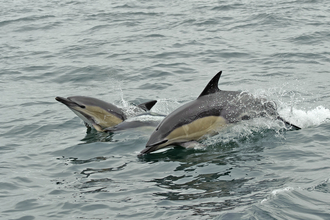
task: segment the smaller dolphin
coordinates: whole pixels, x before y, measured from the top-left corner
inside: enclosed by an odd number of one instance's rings
[[[123,111],[123,110],[110,103],[94,98],[90,97],[82,96],[74,96],[66,98],[60,97],[54,98],[60,102],[66,105],[70,109],[85,122],[86,127],[89,128],[91,127],[96,129],[98,131],[104,131],[104,129],[117,125],[127,119],[127,117]],[[145,111],[149,110],[155,105],[157,101],[153,99],[153,101],[146,102],[138,105],[139,108]]]
[[[218,84],[222,71],[219,71],[211,80],[197,99],[187,103],[166,116],[163,120],[157,127],[150,137],[146,145],[145,149],[141,151],[141,154],[145,154],[173,145],[179,145],[185,147],[189,147],[190,143],[198,146],[197,142],[207,135],[214,135],[229,124],[258,117],[267,117],[283,121],[289,127],[296,129],[300,129],[299,127],[288,122],[280,117],[276,110],[276,104],[263,98],[257,98],[250,94],[245,92],[233,91],[223,91],[218,88]]]

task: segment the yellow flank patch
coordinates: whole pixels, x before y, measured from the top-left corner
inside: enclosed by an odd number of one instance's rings
[[[198,140],[203,137],[203,136],[208,134],[211,135],[217,133],[218,130],[226,126],[228,124],[227,123],[226,119],[220,116],[207,116],[209,117],[205,117],[197,119],[190,123],[177,128],[170,133],[166,138],[169,141],[165,144],[168,145],[177,142],[185,142],[194,140]]]
[[[86,108],[82,109],[83,108],[76,109],[76,110],[81,112],[92,117],[93,117],[98,128],[98,129],[93,125],[96,130],[98,130],[100,129],[114,126],[122,122],[123,120],[119,118],[105,110],[99,107],[95,106],[86,106]]]

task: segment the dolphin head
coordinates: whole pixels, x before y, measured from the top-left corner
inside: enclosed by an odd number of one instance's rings
[[[74,96],[66,98],[60,97],[54,98],[60,102],[66,105],[70,109],[85,122],[86,126],[94,127],[97,131],[101,131],[105,128],[114,126],[120,123],[126,119],[124,112],[119,108],[112,104],[105,102],[101,100],[89,97],[81,96]]]
[[[140,152],[141,155],[144,154],[150,153],[166,147],[170,144],[171,144],[168,139],[167,137],[167,133],[168,133],[164,128],[163,126],[159,126],[158,124],[158,126],[154,132],[152,134],[149,139],[149,140],[146,145],[146,148],[144,149]]]
[[[163,148],[169,147],[172,145],[177,145],[185,147],[183,143],[198,141],[202,139],[206,136],[215,134],[221,129],[227,126],[227,120],[220,115],[218,110],[210,111],[204,107],[205,105],[198,101],[192,101],[173,112],[169,115],[160,123],[156,129],[151,135],[146,145],[146,148],[141,151],[141,154],[145,154],[153,152]]]
[[[193,101],[180,107],[174,111],[164,118],[162,122],[159,124],[151,135],[146,145],[145,149],[141,151],[141,154],[145,154],[150,153],[157,150],[168,147],[171,145],[179,145],[192,139],[196,130],[190,126],[192,124],[197,120],[198,116],[194,110],[196,109],[195,104],[197,104]]]
[[[227,125],[227,120],[221,116],[219,109],[209,109],[209,107],[206,103],[208,102],[208,97],[195,100],[187,103],[174,111],[167,116],[158,126],[151,135],[146,145],[145,149],[141,151],[141,154],[146,154],[167,147],[171,145],[178,145],[183,146],[184,143],[201,140],[204,136],[213,134]]]
[[[146,145],[146,148],[141,151],[141,154],[146,154],[175,144],[179,145],[186,142],[199,140],[200,138],[214,130],[215,126],[219,126],[219,124],[226,124],[226,119],[219,117],[219,113],[218,109],[213,110],[208,108],[208,95],[211,95],[220,91],[218,87],[218,82],[222,72],[220,70],[208,84],[200,95],[198,99],[187,103],[174,111],[164,118],[164,119],[157,127],[150,137]]]

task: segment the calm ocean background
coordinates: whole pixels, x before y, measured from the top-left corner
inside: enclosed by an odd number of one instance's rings
[[[0,219],[42,219],[279,219],[330,219],[330,22],[330,2],[326,0],[282,0],[162,1],[158,0],[146,1],[65,0],[35,1],[1,1],[0,14],[0,158]],[[127,112],[136,104],[153,99],[159,100],[152,112],[167,114],[184,103],[197,97],[211,78],[221,69],[223,73],[219,85],[221,89],[246,91],[276,101],[282,117],[304,128],[298,131],[284,131],[278,123],[260,119],[238,124],[220,134],[205,141],[206,149],[190,149],[174,148],[142,157],[136,156],[144,147],[152,131],[150,128],[127,130],[113,134],[87,133],[82,121],[65,106],[55,100],[56,96],[84,95],[101,99],[125,108]]]

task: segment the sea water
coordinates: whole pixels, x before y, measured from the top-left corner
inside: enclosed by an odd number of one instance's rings
[[[0,171],[1,219],[233,219],[330,219],[330,122],[329,69],[330,3],[324,0],[280,1],[245,0],[223,1],[97,1],[74,0],[30,1],[2,1],[0,11],[0,92],[0,147],[1,167]],[[280,116],[303,128],[298,131],[286,131],[280,122],[259,119],[239,123],[203,141],[205,149],[192,149],[172,148],[141,157],[136,156],[144,148],[153,128],[134,129],[108,134],[92,131],[87,133],[82,121],[65,106],[55,100],[56,96],[86,95],[110,102],[129,111],[131,107],[149,100],[159,100],[152,111],[161,115],[168,114],[183,104],[196,98],[214,75],[221,70],[223,71],[219,86],[223,90],[245,91],[276,101]]]

